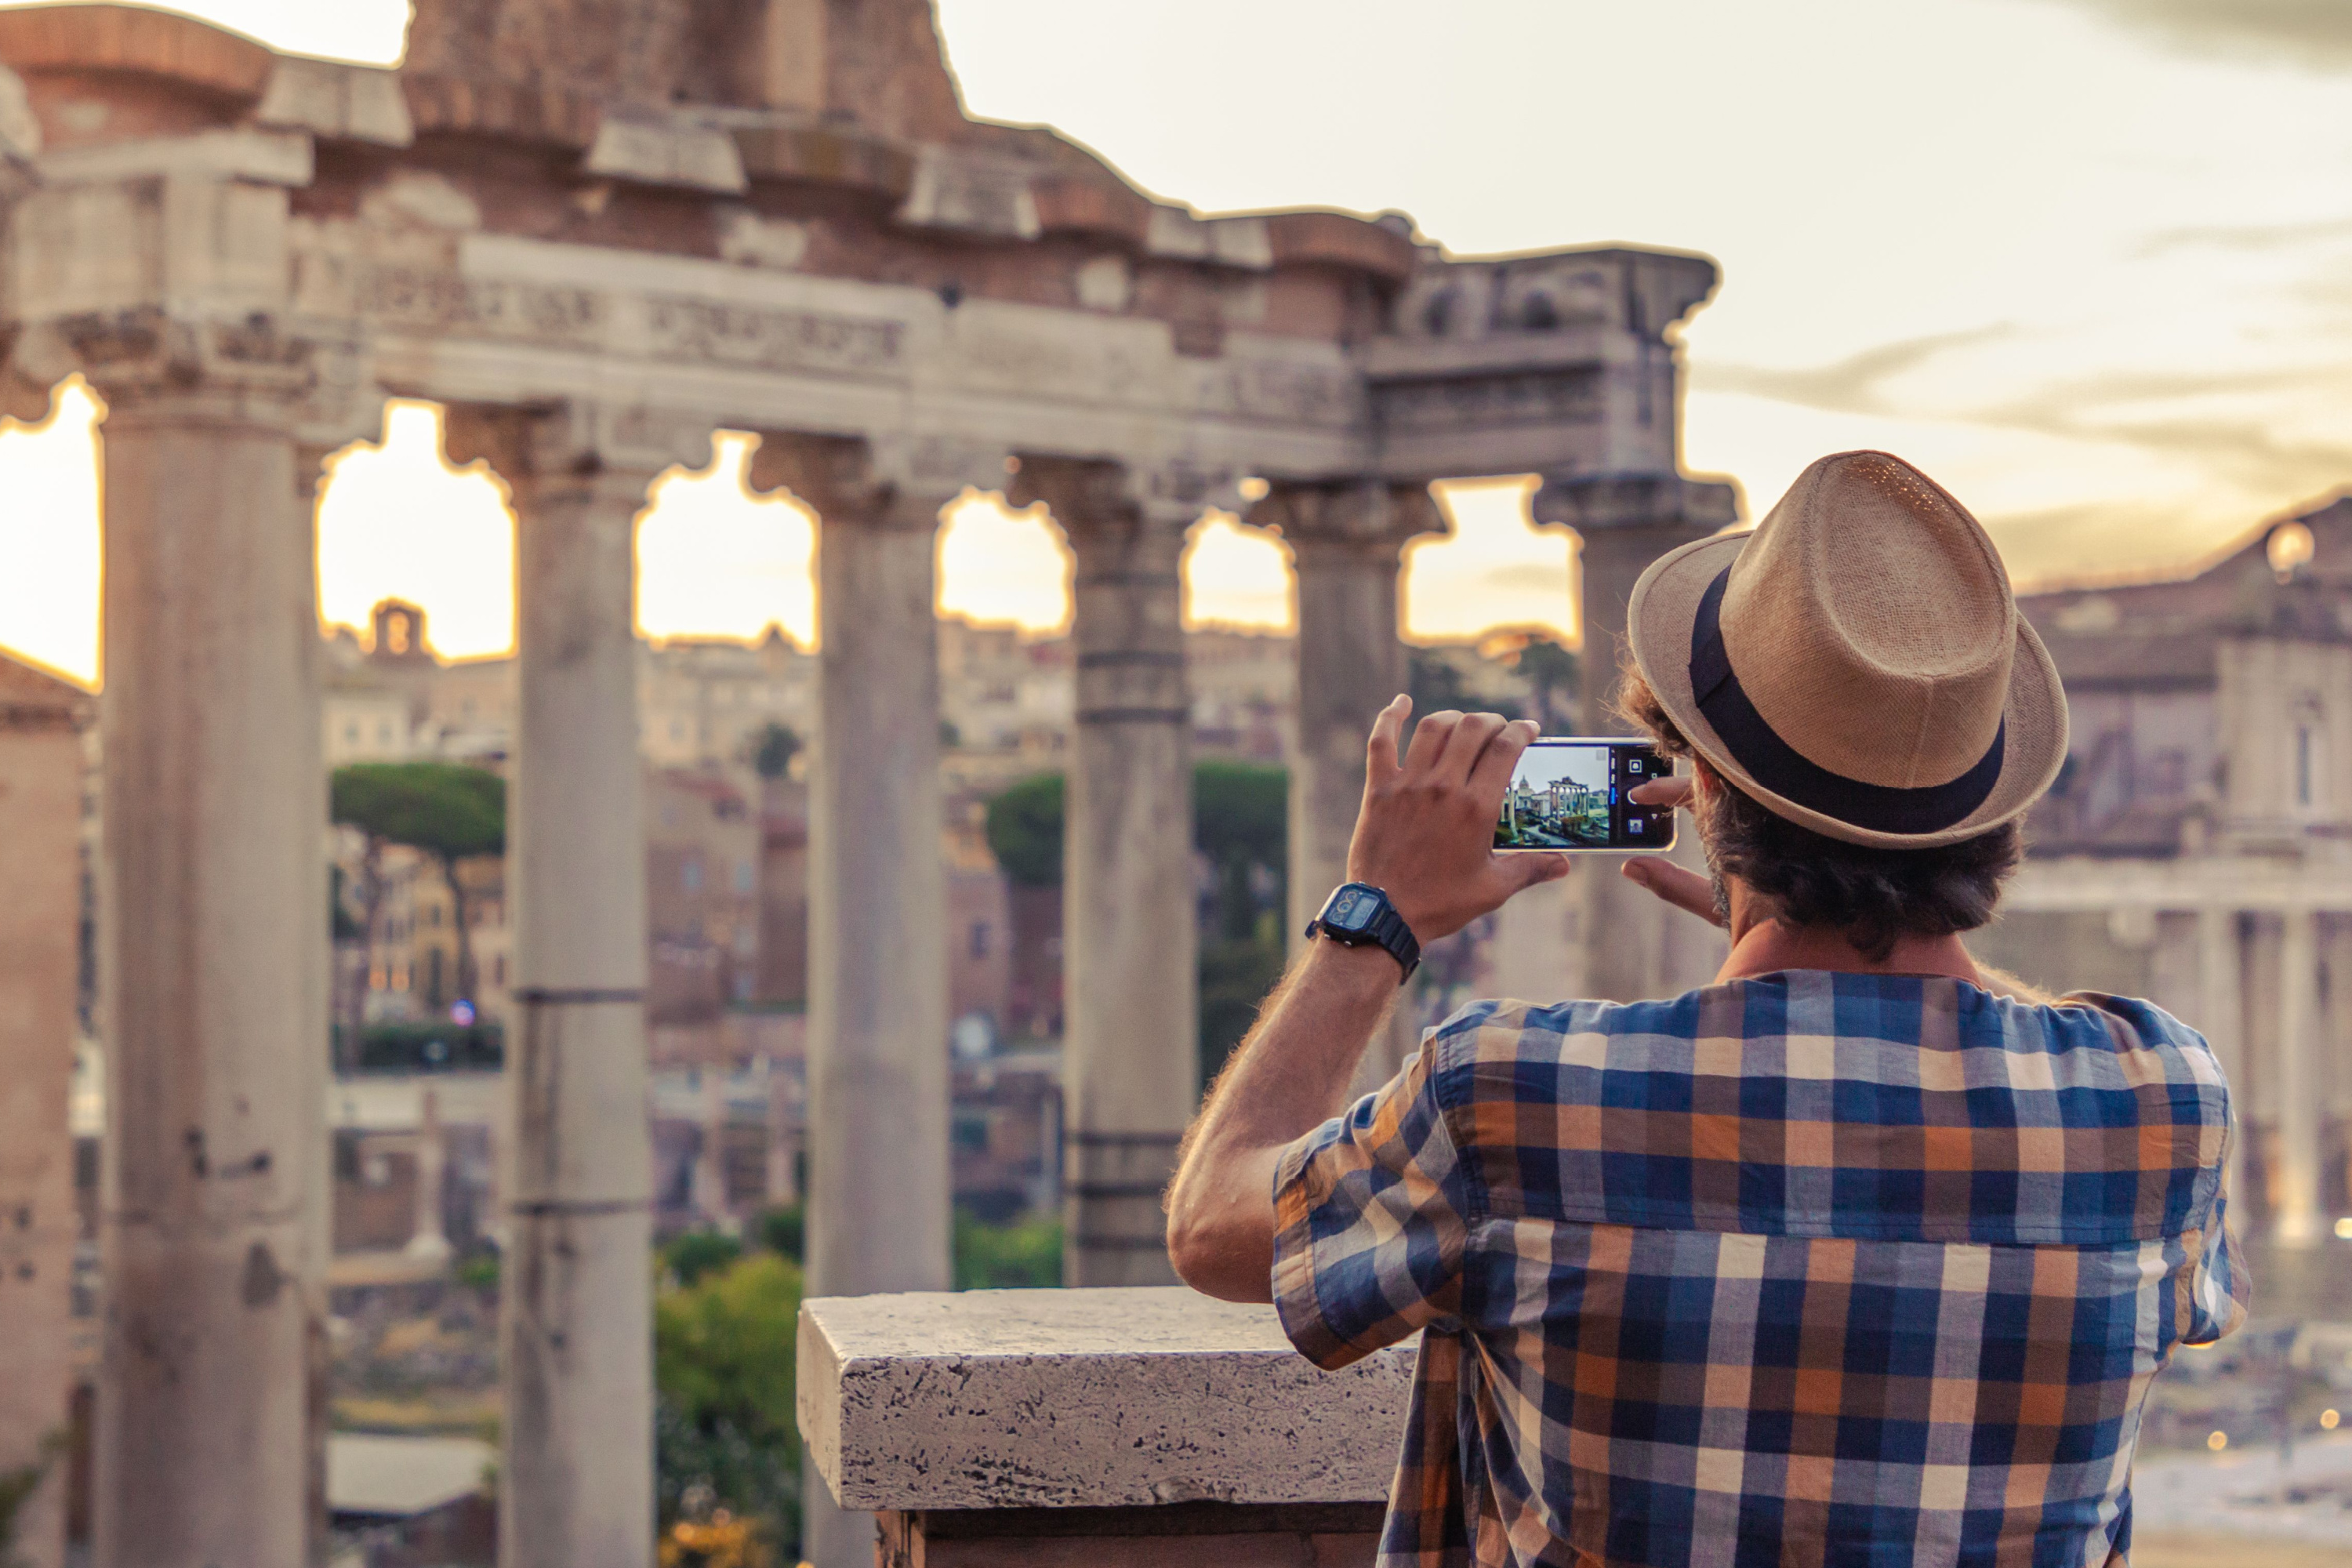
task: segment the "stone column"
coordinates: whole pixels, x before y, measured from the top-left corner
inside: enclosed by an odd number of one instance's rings
[[[419,1123],[415,1144],[415,1187],[413,1234],[404,1249],[408,1257],[424,1263],[446,1264],[453,1251],[446,1235],[443,1210],[446,1159],[446,1135],[440,1119],[436,1089],[429,1085],[421,1089]]]
[[[2281,1170],[2277,1190],[2281,1198],[2275,1238],[2282,1247],[2312,1247],[2323,1238],[2326,1221],[2321,1211],[2321,1124],[2324,1109],[2319,1096],[2317,1037],[2320,1022],[2316,917],[2308,908],[2285,911],[2280,949],[2278,1056]]]
[[[819,696],[811,773],[806,1284],[810,1297],[944,1289],[951,1282],[946,893],[939,773],[939,686],[934,573],[939,513],[950,495],[894,485],[877,476],[867,445],[851,438],[779,433],[763,436],[750,471],[754,489],[786,489],[818,513]],[[872,1561],[872,1519],[836,1510],[812,1466],[804,1479],[803,1552],[822,1568]]]
[[[11,1548],[28,1568],[58,1568],[65,1552],[65,1463],[58,1443],[66,1429],[71,1370],[71,1268],[78,1233],[68,1104],[74,1065],[81,883],[80,849],[84,765],[83,731],[93,718],[91,700],[78,689],[0,654],[0,1474],[39,1466],[47,1477],[19,1505]]]
[[[1643,570],[1662,553],[1719,531],[1735,520],[1735,498],[1729,487],[1666,477],[1547,479],[1533,503],[1538,521],[1573,528],[1580,540],[1579,561],[1583,731],[1594,736],[1625,731],[1612,709],[1631,590]],[[1580,879],[1587,888],[1585,989],[1594,997],[1621,1000],[1671,994],[1712,978],[1726,948],[1716,933],[1617,876],[1612,863]],[[1685,818],[1676,860],[1704,869],[1696,840]]]
[[[285,397],[295,358],[265,321],[232,332],[203,323],[163,325],[159,339],[186,345],[152,374],[100,377],[110,409],[104,431],[106,688],[103,700],[108,1118],[102,1244],[108,1294],[95,1455],[96,1558],[108,1565],[299,1564],[312,1548],[323,1271],[324,1107],[325,783],[321,764],[313,531],[297,504],[296,454]],[[154,326],[117,344],[79,346],[102,364],[116,348],[133,363],[157,342]]]
[[[2224,1190],[2242,1226],[2252,1212],[2252,1196],[2245,1184],[2246,1142],[2253,1134],[2245,1072],[2245,1024],[2242,994],[2243,955],[2237,910],[2211,906],[2198,912],[2200,1016],[2195,1022],[2209,1041],[2231,1089],[2231,1101],[2238,1123],[2228,1159]]]
[[[1150,512],[1129,493],[1125,470],[1112,463],[1024,457],[1013,488],[1014,503],[1046,502],[1076,553],[1075,626],[1077,673],[1076,719],[1068,785],[1065,872],[1066,1166],[1065,1278],[1070,1286],[1173,1284],[1160,1203],[1181,1131],[1198,1102],[1197,952],[1190,739],[1179,564],[1186,523]]]
[[[332,1161],[323,1118],[312,1135],[320,1142],[305,1207],[310,1227],[301,1286],[308,1304],[306,1509],[311,1563],[324,1562],[330,1554],[331,1522],[328,1482],[328,1448],[331,1420],[332,1348],[328,1332],[331,1311],[329,1272],[333,1252]],[[320,1062],[321,1091],[334,1075],[331,1049],[337,976],[331,921],[311,924],[304,971],[311,983],[305,1029],[307,1037],[328,1043],[331,1055]],[[344,443],[315,438],[316,430],[299,430],[294,453],[295,505],[303,534],[312,552],[311,593],[316,601],[315,550],[316,521],[327,458]],[[320,863],[332,888],[333,835],[323,791],[316,817]],[[327,780],[322,725],[315,722],[308,730],[309,765],[313,775]],[[347,1043],[355,1063],[359,1044],[356,1035]],[[357,980],[364,998],[364,969]]]
[[[1304,941],[1303,929],[1346,875],[1347,856],[1364,784],[1366,745],[1372,718],[1409,684],[1407,651],[1398,634],[1401,551],[1412,539],[1445,527],[1427,485],[1333,481],[1311,483],[1277,482],[1249,511],[1247,521],[1278,529],[1294,555],[1297,606],[1297,725],[1288,790],[1287,942],[1294,956]],[[1368,1090],[1391,1077],[1414,1042],[1411,1009],[1399,1008],[1365,1054],[1356,1087]]]
[[[650,1178],[645,1013],[646,911],[633,611],[634,527],[660,460],[611,439],[604,412],[568,405],[544,411],[452,407],[446,428],[454,461],[487,458],[510,488],[517,520],[518,704],[509,849],[516,1030],[507,1067],[514,1116],[500,1349],[506,1385],[499,1550],[505,1568],[648,1568],[654,1542],[650,1274]]]

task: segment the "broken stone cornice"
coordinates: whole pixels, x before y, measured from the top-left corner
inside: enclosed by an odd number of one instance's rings
[[[356,142],[391,147],[407,147],[415,142],[415,125],[396,71],[298,56],[280,55],[253,117],[257,124],[307,132],[320,138]]]

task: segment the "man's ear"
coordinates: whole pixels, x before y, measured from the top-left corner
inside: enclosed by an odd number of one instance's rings
[[[1704,757],[1693,752],[1691,760],[1695,806],[1709,803],[1725,785],[1721,777]]]

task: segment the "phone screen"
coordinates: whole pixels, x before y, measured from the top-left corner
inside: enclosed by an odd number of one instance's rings
[[[1664,849],[1675,843],[1675,825],[1674,807],[1633,805],[1624,797],[1634,786],[1673,774],[1673,763],[1647,742],[1575,738],[1539,738],[1529,745],[1517,763],[1497,823],[1494,847],[1499,850]]]

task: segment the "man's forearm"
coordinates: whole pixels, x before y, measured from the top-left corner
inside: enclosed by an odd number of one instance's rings
[[[1351,948],[1320,940],[1313,942],[1276,992],[1188,1133],[1168,1198],[1170,1253],[1181,1277],[1195,1289],[1231,1300],[1268,1300],[1274,1233],[1271,1185],[1279,1149],[1338,1113],[1362,1053],[1398,992],[1399,972],[1395,960],[1378,948]]]

